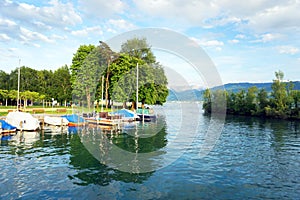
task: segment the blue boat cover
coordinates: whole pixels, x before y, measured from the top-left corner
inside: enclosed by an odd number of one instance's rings
[[[1,126],[2,124],[2,129],[5,130],[12,130],[16,129],[16,127],[11,125],[12,124],[10,124],[3,120],[0,120]]]
[[[70,122],[75,123],[80,123],[85,122],[84,118],[81,117],[75,114],[71,114],[73,115],[67,115],[61,116],[65,118]]]
[[[111,113],[114,114],[119,115],[123,117],[126,117],[131,118],[135,117],[135,113],[132,111],[126,109],[122,109],[114,112]]]

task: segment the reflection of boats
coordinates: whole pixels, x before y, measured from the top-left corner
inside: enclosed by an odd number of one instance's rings
[[[65,133],[69,132],[68,131],[68,126],[55,126],[51,125],[49,126],[45,126],[43,130],[43,131],[45,134],[54,135]]]
[[[96,117],[92,118],[87,118],[85,119],[87,123],[88,122],[90,124],[98,125],[102,126],[113,127],[118,127],[119,125],[119,120],[113,119],[99,118]]]
[[[68,126],[68,134],[77,134],[83,130],[83,127],[81,126]]]
[[[27,132],[29,131],[23,131],[21,132],[17,132],[17,134],[12,137],[11,140],[15,141],[17,144],[22,143],[26,145],[32,145],[32,144],[40,139],[40,135],[39,132],[33,131]]]
[[[9,112],[6,118],[6,122],[16,127],[18,131],[19,130],[30,131],[34,131],[40,128],[40,123],[38,119],[34,118],[31,114],[23,112],[19,112],[18,111],[14,112]]]
[[[4,120],[0,120],[1,128],[2,129],[1,132],[3,134],[8,134],[16,132],[16,128],[17,127],[13,126],[5,121]]]
[[[75,114],[70,114],[72,115],[66,115],[62,116],[62,117],[67,119],[68,121],[68,126],[81,126],[85,124],[87,122],[84,120],[85,119]]]

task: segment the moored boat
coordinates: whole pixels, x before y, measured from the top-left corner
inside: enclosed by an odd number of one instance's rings
[[[137,109],[137,115],[139,116],[138,120],[141,121],[149,122],[154,120],[156,119],[156,115],[155,115],[153,110],[147,109]]]
[[[70,121],[68,122],[68,126],[82,126],[86,124],[86,123],[85,119],[75,114],[70,114],[72,115],[65,115],[61,117],[68,119],[66,120]]]
[[[46,125],[61,126],[67,126],[69,122],[67,118],[63,117],[49,116],[45,116],[44,118],[44,122]]]
[[[40,128],[40,124],[39,120],[35,118],[29,113],[21,112],[17,111],[15,112],[9,112],[6,118],[6,122],[17,128],[17,130],[28,131],[34,131],[39,129]]]
[[[121,109],[114,112],[112,112],[111,111],[110,116],[114,117],[112,116],[119,116],[123,122],[125,121],[129,122],[127,121],[135,121],[139,119],[139,116],[137,114],[130,110],[126,109]]]
[[[1,133],[5,135],[6,134],[8,134],[16,132],[17,128],[14,126],[10,124],[3,120],[0,120],[1,128]]]

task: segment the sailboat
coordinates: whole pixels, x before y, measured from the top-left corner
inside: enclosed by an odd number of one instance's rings
[[[5,121],[13,126],[14,126],[18,129],[16,130],[29,131],[34,131],[40,128],[40,124],[39,120],[35,118],[29,113],[21,112],[20,109],[20,58],[19,60],[18,79],[18,87],[17,106],[17,110],[13,112],[9,112],[7,116]]]

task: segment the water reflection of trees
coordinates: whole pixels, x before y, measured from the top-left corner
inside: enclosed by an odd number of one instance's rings
[[[255,134],[262,133],[266,135],[266,134],[270,134],[272,145],[275,149],[280,150],[280,147],[284,146],[285,142],[285,140],[291,137],[298,137],[300,133],[299,126],[299,120],[287,120],[275,119],[255,117],[243,116],[238,116],[228,115],[226,118],[226,125],[231,124],[242,129],[243,127],[250,131],[247,132],[250,133]]]
[[[158,133],[149,137],[141,137],[137,138],[137,135],[132,135],[135,129],[134,128],[117,134],[103,131],[98,127],[90,127],[80,131],[78,134],[71,138],[70,143],[70,164],[76,169],[77,173],[73,175],[69,175],[69,178],[74,180],[74,183],[81,185],[95,184],[104,186],[115,180],[125,182],[143,183],[146,180],[153,174],[153,172],[139,173],[133,173],[120,171],[106,163],[106,160],[100,160],[104,157],[109,158],[110,150],[112,144],[126,151],[132,152],[137,154],[142,153],[156,151],[166,146],[167,143],[165,126],[164,125]],[[137,156],[137,164],[131,163],[139,168],[140,164]],[[153,165],[152,160],[147,160],[147,165]],[[101,153],[101,158],[95,158],[95,154],[99,156]],[[142,132],[143,136],[148,133]],[[152,127],[148,127],[150,131]],[[149,123],[147,126],[151,126]]]

